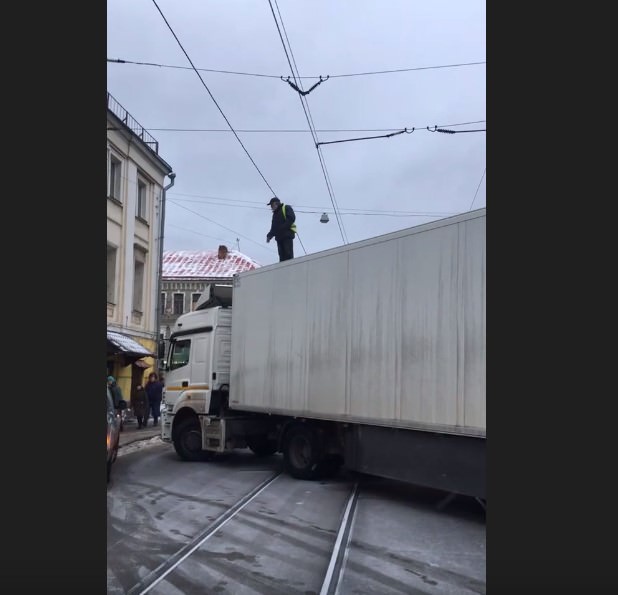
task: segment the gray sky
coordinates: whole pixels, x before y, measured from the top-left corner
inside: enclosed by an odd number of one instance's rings
[[[485,177],[479,185],[486,163],[486,133],[446,134],[428,132],[424,127],[486,120],[486,67],[482,65],[330,79],[306,96],[316,129],[418,129],[413,133],[391,138],[321,146],[338,206],[342,210],[432,213],[425,216],[341,215],[349,243],[469,210],[478,186],[474,209],[485,206]],[[194,71],[108,62],[108,90],[159,142],[159,153],[177,173],[175,185],[168,193],[165,250],[214,249],[222,242],[235,249],[240,238],[240,250],[265,266],[278,260],[275,242],[265,243],[272,215],[266,204],[272,194],[231,132],[172,132],[154,128],[229,129]],[[330,75],[486,61],[485,1],[431,0],[277,0],[301,76]],[[291,75],[268,0],[156,0],[196,67],[287,76]],[[240,138],[279,198],[296,209],[299,236],[308,254],[343,244],[311,133],[239,133]],[[280,79],[199,72],[234,129],[309,129],[297,92]],[[151,0],[108,0],[108,58],[180,66],[191,66]],[[320,141],[384,134],[380,132],[318,132]],[[459,130],[486,128],[486,122],[453,128]],[[330,223],[319,223],[321,210],[329,213]],[[295,256],[303,256],[303,249],[296,239]],[[305,89],[317,81],[306,79]]]

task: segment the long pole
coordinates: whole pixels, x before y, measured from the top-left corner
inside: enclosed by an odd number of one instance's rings
[[[160,335],[161,306],[162,280],[164,236],[165,215],[166,197],[166,193],[174,184],[176,174],[172,172],[168,174],[170,182],[167,186],[163,187],[161,199],[161,212],[159,238],[159,261],[157,287],[157,297],[156,302],[157,306],[156,317],[156,334],[157,356],[156,360],[157,374],[161,368],[161,364],[159,355]]]

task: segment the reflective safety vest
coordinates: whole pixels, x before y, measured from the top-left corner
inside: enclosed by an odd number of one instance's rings
[[[296,234],[297,233],[297,229],[295,223],[292,223],[291,227],[290,225],[290,230],[294,233]],[[283,218],[286,219],[286,209],[285,211],[286,206],[284,203],[282,206],[282,210]]]

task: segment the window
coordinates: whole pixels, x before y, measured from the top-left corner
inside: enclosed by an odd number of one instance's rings
[[[162,291],[161,295],[160,304],[160,313],[161,315],[165,315],[166,303],[166,293]]]
[[[173,297],[173,311],[174,315],[179,315],[184,313],[184,294],[179,293],[175,293]]]
[[[189,363],[190,347],[191,339],[182,339],[184,340],[172,341],[169,370],[173,370],[184,366]]]
[[[119,201],[121,200],[120,187],[121,189],[121,161],[114,156],[110,155],[109,185],[108,196]]]
[[[138,179],[137,201],[136,206],[136,216],[142,219],[146,220],[147,210],[147,184],[142,179]]]
[[[133,296],[133,311],[139,312],[143,312],[143,303],[145,263],[145,253],[141,250],[135,249]]]
[[[193,293],[192,296],[191,311],[195,311],[195,307],[198,301],[201,296],[201,293]]]
[[[116,283],[116,269],[117,249],[109,244],[107,246],[107,302],[111,303],[115,303]]]

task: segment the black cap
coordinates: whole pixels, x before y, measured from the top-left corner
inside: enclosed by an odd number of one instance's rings
[[[282,202],[276,197],[274,197],[270,199],[270,200],[267,204],[268,206],[272,205],[272,203],[276,201],[277,202]]]

